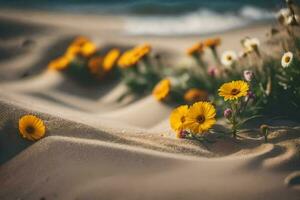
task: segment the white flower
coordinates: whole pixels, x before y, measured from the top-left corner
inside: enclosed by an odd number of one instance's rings
[[[249,49],[245,49],[243,50],[238,53],[238,57],[240,58],[244,58],[248,56],[252,51],[248,50]]]
[[[295,26],[293,25],[298,25],[299,23],[299,16],[297,15],[291,15],[293,16],[289,16],[287,19],[287,24],[290,25]]]
[[[291,13],[290,9],[286,8],[283,9],[282,9],[277,13],[277,17],[278,21],[282,24],[288,24],[288,19],[291,15]]]
[[[295,18],[297,23],[299,24],[300,23],[300,19],[299,15],[294,15]]]
[[[255,38],[246,38],[243,42],[243,46],[245,47],[246,51],[256,51],[260,45],[260,43],[259,39]]]
[[[225,51],[222,55],[221,61],[224,66],[230,66],[236,61],[238,57],[236,53],[233,51]]]
[[[284,68],[289,67],[293,60],[293,53],[291,52],[287,52],[282,56],[281,63],[282,67]]]
[[[284,16],[282,17],[287,17],[291,15],[291,12],[289,8],[282,8],[282,10],[281,8],[277,14],[277,17]]]

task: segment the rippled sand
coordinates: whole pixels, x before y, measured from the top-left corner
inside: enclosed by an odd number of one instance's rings
[[[75,35],[86,34],[103,47],[112,45],[127,46],[146,41],[152,43],[155,49],[169,52],[167,59],[185,63],[178,55],[182,55],[181,50],[188,46],[196,40],[197,36],[183,37],[134,37],[121,34],[122,20],[115,17],[76,16],[35,12],[19,12],[3,10],[0,14],[0,112],[0,158],[2,163],[0,167],[0,199],[149,199],[277,199],[299,199],[299,164],[300,124],[288,121],[276,120],[270,121],[272,128],[270,143],[265,144],[261,137],[253,137],[258,131],[255,125],[241,135],[240,140],[218,139],[214,144],[208,144],[176,139],[169,127],[168,116],[172,108],[168,105],[157,102],[150,96],[117,103],[116,99],[124,90],[124,86],[117,81],[91,86],[83,86],[58,72],[46,71],[46,65],[53,58],[60,54]],[[17,124],[21,115],[31,113],[42,117],[47,127],[47,137],[33,144],[24,140],[19,136]],[[257,26],[222,34],[223,45],[221,50],[231,48],[238,50],[239,43],[237,39],[248,35],[263,38],[269,26]],[[223,127],[219,124],[216,129]]]

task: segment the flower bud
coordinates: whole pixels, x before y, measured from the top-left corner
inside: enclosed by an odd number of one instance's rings
[[[228,119],[230,119],[232,116],[232,110],[228,108],[226,109],[225,109],[224,113],[224,117]]]
[[[188,103],[194,103],[198,101],[208,101],[208,93],[204,90],[199,89],[195,88],[193,88],[189,89],[186,93],[185,91],[184,97],[184,100]]]
[[[155,53],[157,54],[154,54],[153,58],[154,56],[154,59],[159,60],[161,59],[161,55],[159,53]]]
[[[286,0],[286,3],[289,5],[293,4],[293,1],[291,0]]]
[[[265,124],[262,124],[260,127],[261,135],[264,136],[265,140],[265,142],[267,142],[267,138],[269,129],[269,126]]]
[[[256,96],[253,91],[248,91],[247,97],[250,99],[255,99]]]
[[[249,82],[251,82],[254,77],[254,73],[250,70],[245,70],[243,74],[244,75],[244,79]]]
[[[209,66],[208,71],[209,76],[214,77],[216,77],[218,73],[218,69],[215,67],[210,67]]]
[[[184,138],[188,135],[188,131],[184,130],[179,130],[181,131],[177,131],[176,136],[178,138]]]

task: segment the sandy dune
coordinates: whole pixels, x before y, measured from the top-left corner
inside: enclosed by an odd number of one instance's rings
[[[256,126],[244,133],[239,141],[228,139],[218,139],[214,144],[202,144],[195,141],[177,140],[168,125],[168,117],[172,107],[155,101],[151,96],[147,96],[118,103],[116,99],[124,90],[124,86],[117,81],[97,85],[87,86],[81,85],[60,73],[46,70],[47,63],[61,53],[74,36],[84,34],[91,37],[96,43],[104,47],[110,45],[127,46],[146,41],[151,43],[157,50],[171,52],[167,59],[180,61],[183,49],[199,38],[195,36],[185,37],[137,37],[121,34],[122,20],[118,18],[107,17],[68,15],[39,12],[1,10],[0,15],[0,148],[0,199],[165,199],[286,199],[293,200],[299,199],[299,166],[300,124],[288,121],[270,121],[273,125],[269,144],[263,144],[263,138],[249,137],[258,131]],[[19,136],[17,124],[21,115],[29,113],[36,114],[44,120],[47,127],[47,136],[36,143],[25,141]],[[223,43],[221,51],[227,49],[239,49],[239,38],[249,35],[262,39],[269,26],[263,25],[221,34]]]

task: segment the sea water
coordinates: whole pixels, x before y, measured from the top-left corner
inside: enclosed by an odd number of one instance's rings
[[[176,35],[199,34],[207,34],[224,31],[275,19],[275,11],[284,5],[284,0],[111,0],[107,1],[101,0],[0,0],[0,7],[15,7],[23,9],[31,9],[48,10],[60,12],[90,14],[121,16],[125,21],[124,29],[127,34],[138,35]]]

